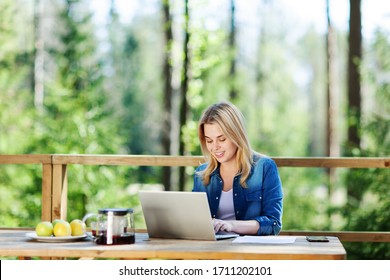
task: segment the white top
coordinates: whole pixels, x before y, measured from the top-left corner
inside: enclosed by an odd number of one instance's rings
[[[234,208],[233,199],[233,191],[232,189],[226,192],[222,190],[221,194],[217,216],[218,219],[227,220],[236,220]]]

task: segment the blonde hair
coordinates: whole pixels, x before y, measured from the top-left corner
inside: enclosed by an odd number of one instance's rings
[[[244,117],[237,107],[228,102],[222,102],[211,105],[204,111],[200,119],[198,127],[198,135],[200,142],[202,151],[208,162],[207,168],[201,172],[202,179],[204,185],[209,185],[211,173],[217,169],[218,165],[217,161],[210,153],[207,148],[204,130],[204,124],[218,124],[225,136],[237,146],[236,159],[241,176],[240,183],[243,187],[246,187],[246,181],[250,174],[253,161],[252,156],[253,152],[248,139],[245,127]]]

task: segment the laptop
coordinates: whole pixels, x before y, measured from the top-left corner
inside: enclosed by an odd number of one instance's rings
[[[206,193],[202,192],[168,191],[139,191],[139,196],[149,237],[154,238],[186,239],[201,240],[217,240],[231,238],[239,236],[237,233],[221,232],[215,234],[214,230]]]

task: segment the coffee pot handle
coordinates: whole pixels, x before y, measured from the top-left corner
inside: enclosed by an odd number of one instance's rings
[[[83,227],[84,231],[84,232],[88,237],[94,241],[96,241],[97,237],[96,235],[97,227],[97,219],[98,215],[95,213],[89,213],[84,216],[82,221],[85,223],[86,227]],[[89,222],[90,219],[91,219],[95,217],[94,221]],[[89,228],[91,231],[90,233],[88,230]],[[92,233],[95,232],[95,235]]]

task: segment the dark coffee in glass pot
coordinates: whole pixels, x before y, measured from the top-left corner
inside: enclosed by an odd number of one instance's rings
[[[91,213],[86,215],[83,219],[86,223],[91,229],[92,235],[88,234],[97,244],[102,245],[110,245],[131,244],[135,243],[135,234],[133,214],[133,209],[129,208],[105,208],[103,209],[99,209],[98,214]]]

